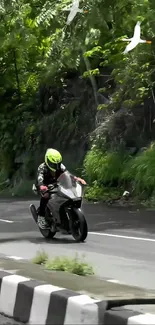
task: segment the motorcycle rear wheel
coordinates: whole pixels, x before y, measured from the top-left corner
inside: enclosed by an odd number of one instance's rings
[[[55,236],[56,232],[53,232],[49,229],[43,229],[39,228],[40,231],[43,237],[47,239],[51,239]]]
[[[56,232],[53,232],[49,229],[42,229],[39,227],[38,227],[43,237],[47,239],[51,239],[55,236]],[[37,211],[38,211],[32,203],[30,206],[30,210],[35,221],[37,224],[38,215]]]

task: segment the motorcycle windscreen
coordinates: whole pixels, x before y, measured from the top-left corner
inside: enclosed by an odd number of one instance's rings
[[[62,193],[71,199],[77,198],[81,198],[82,197],[83,191],[82,186],[78,183],[76,181],[72,175],[67,171],[65,171],[58,179],[59,189],[61,192]]]

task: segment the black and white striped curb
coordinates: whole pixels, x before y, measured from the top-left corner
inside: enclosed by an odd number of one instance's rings
[[[97,300],[85,295],[63,288],[57,287],[47,283],[24,277],[19,275],[9,273],[4,270],[0,270],[0,313],[13,318],[18,321],[25,323],[34,325],[38,324],[43,325],[71,325],[75,324],[80,325],[84,324],[93,325],[110,325],[117,324],[121,325],[134,324],[155,324],[155,314],[144,314],[123,308],[112,308],[111,310],[107,310],[108,305],[108,301],[104,301]]]
[[[112,308],[111,310],[105,311],[104,318],[104,323],[102,324],[109,325],[129,325],[133,324],[134,325],[136,324],[151,325],[155,324],[155,314],[146,313],[142,313],[131,310],[128,310],[124,308]]]
[[[103,324],[104,318],[104,313],[108,302],[93,299],[86,295],[83,295],[73,291],[55,286],[46,283],[3,271],[0,271],[0,313],[13,318],[18,321],[30,324],[50,325],[85,324],[96,325]]]

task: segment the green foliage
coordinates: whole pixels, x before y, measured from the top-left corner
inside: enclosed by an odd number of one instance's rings
[[[43,265],[47,271],[62,271],[72,273],[81,276],[94,275],[94,272],[92,266],[91,266],[87,263],[86,262],[81,260],[77,255],[73,258],[61,257],[57,257],[53,259],[49,259],[48,255],[44,251],[38,252],[36,256],[32,259],[32,261],[34,264]]]
[[[134,158],[127,164],[122,176],[123,179],[131,182],[132,184],[133,190],[137,196],[142,197],[142,196],[147,197],[147,198],[153,194],[155,187],[155,143],[153,143],[147,149],[147,150],[139,154]]]
[[[96,148],[92,148],[87,154],[84,162],[85,174],[87,178],[89,183],[94,183],[92,182],[97,181],[97,185],[102,185],[100,184],[112,186],[115,181],[119,186],[119,181],[123,168],[126,159],[125,155],[118,152],[104,152],[101,150]]]
[[[106,203],[117,200],[121,197],[123,189],[119,187],[109,187],[101,186],[97,185],[97,184],[96,180],[91,186],[87,187],[85,194],[85,198],[89,201],[99,201],[108,202]]]
[[[90,200],[95,200],[97,199],[106,201],[113,200],[117,200],[123,193],[123,191],[130,188],[133,195],[140,199],[146,199],[151,198],[154,203],[155,176],[155,143],[152,143],[146,150],[138,154],[134,157],[129,156],[120,154],[119,152],[115,153],[110,153],[104,152],[100,150],[92,148],[92,150],[87,153],[85,160],[85,174],[87,177],[88,181],[91,186],[87,188],[86,194],[86,198]]]
[[[124,154],[120,152],[107,152],[97,148],[94,146],[87,154],[84,161],[84,174],[90,186],[86,189],[85,198],[89,200],[99,200],[108,201],[115,200],[119,199],[120,195],[121,195],[123,190],[121,186],[122,186],[121,179],[122,172],[128,157]]]
[[[21,180],[14,184],[14,185],[11,189],[12,196],[21,197],[27,197],[32,196],[32,189],[33,181],[28,180],[24,179],[21,179]]]
[[[46,263],[48,259],[48,254],[44,251],[40,251],[42,252],[38,251],[36,255],[32,260],[32,263],[39,265],[42,265]]]
[[[81,261],[77,256],[74,258],[69,258],[63,257],[65,258],[56,257],[55,259],[47,261],[45,264],[45,269],[53,271],[62,271],[72,273],[81,276],[93,275],[94,273],[93,268],[85,262]]]
[[[151,0],[122,0],[88,0],[80,2],[80,8],[84,8],[84,14],[78,13],[70,25],[66,26],[67,14],[65,10],[72,2],[68,0],[46,0],[21,0],[17,1],[1,1],[0,10],[0,99],[1,103],[0,112],[0,181],[8,178],[12,179],[14,193],[19,193],[25,181],[34,178],[36,166],[42,161],[44,151],[49,145],[57,146],[64,154],[67,148],[66,161],[69,155],[75,158],[71,165],[72,170],[79,167],[83,159],[90,132],[95,129],[95,116],[98,108],[98,113],[104,116],[100,132],[93,143],[97,146],[92,148],[86,156],[84,164],[85,174],[95,196],[101,196],[108,192],[107,187],[113,188],[113,194],[117,188],[129,184],[135,193],[142,192],[151,193],[154,185],[153,176],[153,149],[149,149],[144,153],[132,158],[126,153],[126,149],[133,146],[139,149],[155,138],[154,122],[154,110],[155,66],[154,51],[155,23],[154,25],[155,3]],[[132,51],[126,55],[122,54],[126,44],[122,41],[122,37],[131,37],[137,20],[141,21],[141,33],[143,39],[152,39],[152,45],[146,44],[140,44]],[[111,98],[108,104],[98,100],[99,95]],[[126,110],[126,114],[116,114],[122,107]],[[73,73],[74,77],[68,77],[69,73]]]

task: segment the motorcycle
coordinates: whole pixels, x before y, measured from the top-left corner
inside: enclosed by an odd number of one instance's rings
[[[45,210],[45,217],[49,225],[49,229],[43,229],[39,228],[40,232],[46,239],[54,237],[57,232],[61,232],[65,231],[68,234],[72,234],[73,238],[78,242],[83,242],[87,238],[88,232],[88,228],[86,220],[81,208],[83,196],[83,187],[81,183],[77,180],[67,171],[66,171],[58,178],[57,183],[55,186],[53,184],[48,186],[48,190],[45,192],[48,192],[50,196]],[[30,204],[30,210],[34,220],[37,224],[39,209],[36,209],[35,204]],[[55,212],[53,216],[51,206],[51,200],[54,207],[56,208],[54,210]],[[52,195],[55,194],[55,197],[53,201]]]

